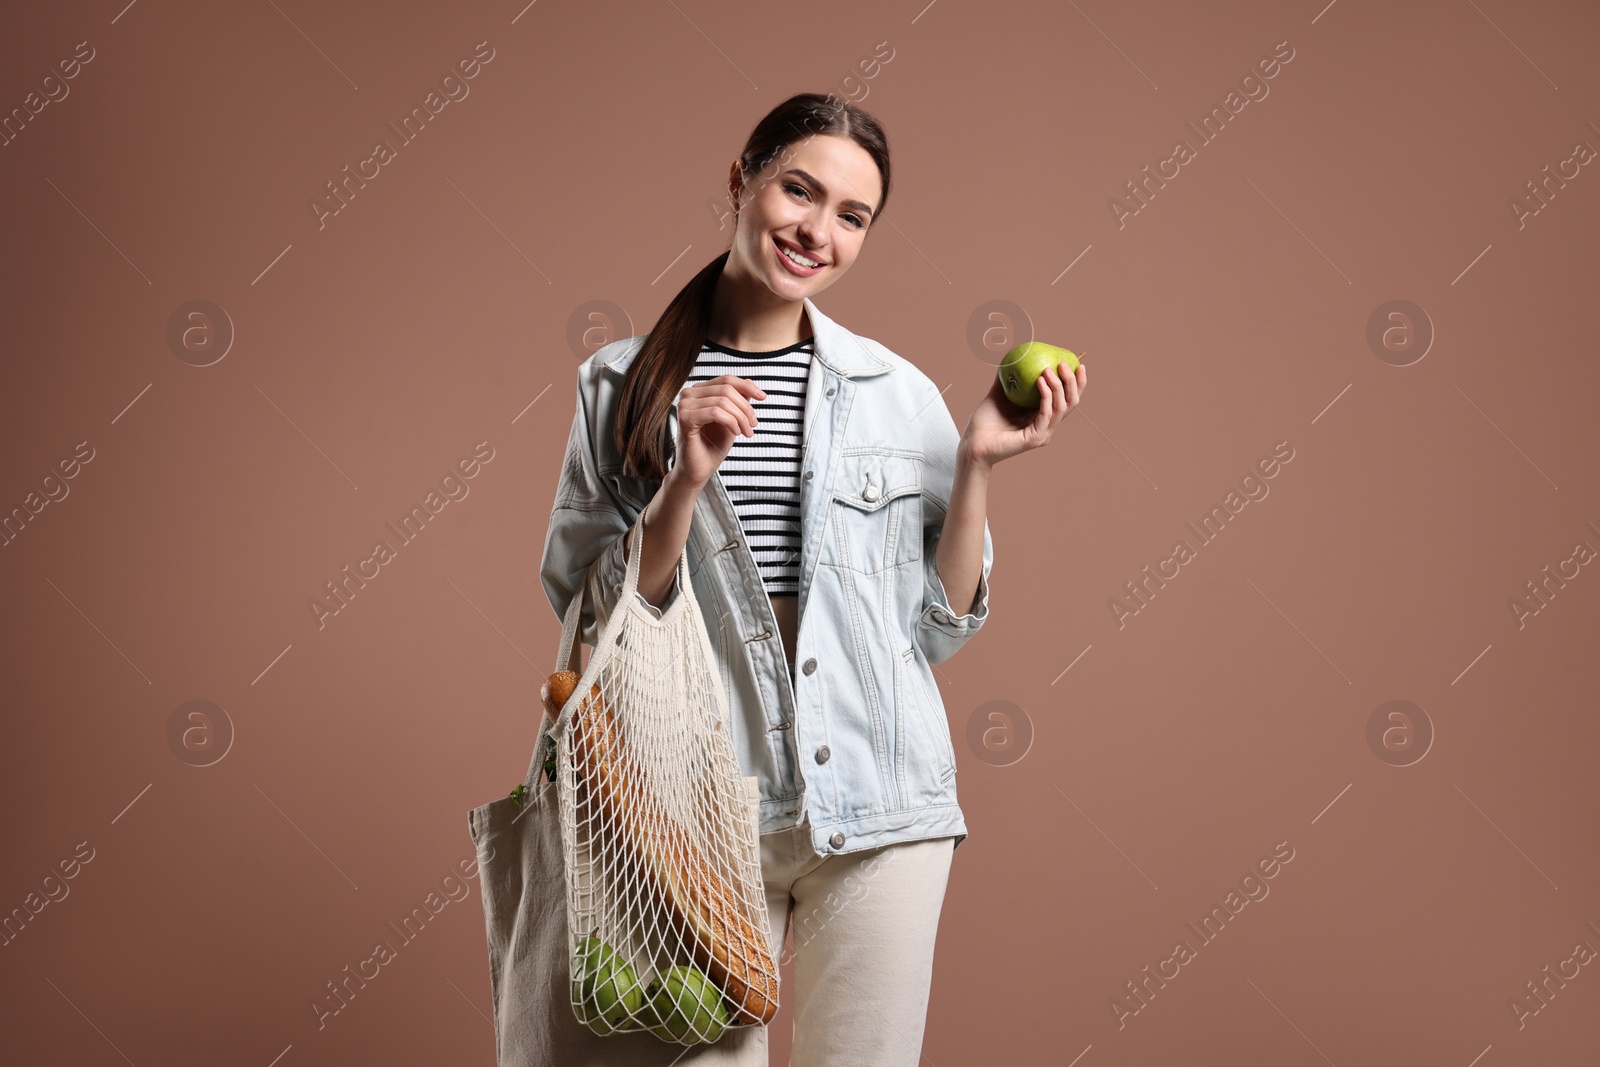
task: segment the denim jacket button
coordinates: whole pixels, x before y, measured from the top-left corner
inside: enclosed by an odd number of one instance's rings
[[[829,840],[832,847],[836,848],[841,848],[844,843],[844,835],[840,832],[836,831],[831,836]]]
[[[809,470],[805,471],[803,476],[805,480],[811,480],[813,477],[813,472]]]
[[[815,758],[818,764],[826,763],[830,757],[831,751],[827,745],[823,745],[817,750]]]
[[[878,487],[869,484],[863,491],[862,495],[864,499],[870,502],[878,500],[879,492]]]
[[[814,673],[817,667],[817,662],[815,658],[808,658],[804,663],[802,667],[803,673],[809,676]]]

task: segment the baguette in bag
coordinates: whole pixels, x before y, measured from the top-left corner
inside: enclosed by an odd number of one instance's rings
[[[765,934],[748,921],[733,889],[716,873],[693,840],[674,819],[651,803],[640,768],[623,748],[613,713],[606,705],[598,685],[593,685],[572,719],[573,761],[582,783],[666,905],[685,941],[691,944],[695,963],[720,987],[733,1010],[735,1024],[766,1025],[777,1015],[779,978]],[[581,680],[574,671],[559,671],[549,676],[541,694],[547,713],[555,720]]]

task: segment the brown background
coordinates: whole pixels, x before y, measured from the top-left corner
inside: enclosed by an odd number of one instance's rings
[[[6,274],[1,509],[19,508],[80,441],[94,456],[0,554],[7,619],[0,910],[20,909],[82,841],[94,857],[0,952],[8,1063],[492,1063],[491,999],[477,882],[321,1029],[312,1004],[472,853],[465,815],[522,776],[559,629],[536,574],[574,392],[574,324],[597,299],[625,312],[587,344],[646,331],[672,293],[729,241],[717,218],[729,164],[759,116],[794,91],[836,91],[878,115],[891,135],[897,185],[858,265],[817,304],[927,370],[962,426],[993,371],[964,338],[991,300],[1014,302],[1040,338],[1089,352],[1092,388],[1052,445],[999,467],[992,488],[993,618],[941,673],[971,836],[958,853],[940,928],[925,1063],[1591,1065],[1600,1059],[1600,967],[1589,963],[1520,1028],[1510,1002],[1581,943],[1600,951],[1595,672],[1600,574],[1587,565],[1521,627],[1509,603],[1582,542],[1599,550],[1594,292],[1600,172],[1590,163],[1521,228],[1507,203],[1582,142],[1600,148],[1599,11],[1583,3],[1009,4],[477,4],[111,3],[13,8],[0,39],[0,109],[19,107],[81,40],[96,55],[0,154]],[[483,440],[495,456],[417,540],[321,629],[307,603]],[[320,230],[308,203],[484,40],[495,50],[469,89]],[[1107,606],[1281,440],[1295,459],[1125,627]],[[1368,318],[1395,298],[1421,306],[1435,335],[1424,359],[1401,368],[1368,345]],[[1201,947],[1189,930],[1281,841],[1295,854],[1216,942]],[[1187,131],[1284,39],[1295,55],[1212,144]],[[1120,229],[1107,202],[1182,137],[1197,157]],[[1111,1002],[1183,937],[1197,957],[1120,1027]],[[226,326],[170,346],[168,325],[190,300],[213,301],[232,322],[227,355],[201,368]],[[1416,704],[1410,742],[1368,743],[1368,720],[1390,699]],[[185,740],[170,725],[192,699],[220,708]],[[1010,726],[970,745],[994,699],[1013,703]]]

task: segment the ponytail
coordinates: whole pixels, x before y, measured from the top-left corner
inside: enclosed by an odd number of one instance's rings
[[[614,447],[623,457],[625,475],[659,480],[665,477],[670,443],[667,418],[674,394],[682,387],[694,367],[710,327],[713,294],[731,251],[723,252],[695,275],[670,302],[628,369],[620,394],[613,430]]]

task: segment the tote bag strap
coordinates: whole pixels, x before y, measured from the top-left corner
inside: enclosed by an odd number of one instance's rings
[[[579,624],[584,606],[590,601],[588,578],[585,574],[569,604],[563,620],[563,629],[556,662],[556,671],[569,670],[582,676],[581,643],[578,639]],[[624,609],[632,600],[637,590],[639,569],[641,561],[644,519],[649,509],[649,504],[633,525],[623,584],[613,614]],[[555,725],[541,707],[533,757],[525,783],[531,789],[536,785],[542,762],[540,756],[544,738]],[[686,549],[680,556],[678,567],[680,596],[693,596]],[[599,635],[598,641],[603,643],[621,620],[614,618],[608,621],[606,632]]]

